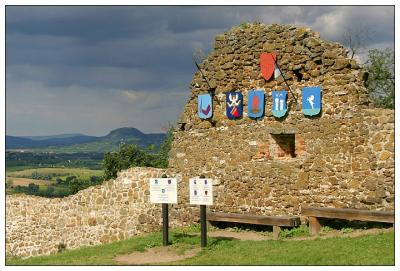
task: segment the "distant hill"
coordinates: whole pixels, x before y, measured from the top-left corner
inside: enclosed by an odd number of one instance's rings
[[[38,140],[53,139],[68,138],[80,136],[90,137],[94,137],[92,136],[88,136],[83,134],[75,133],[73,134],[61,134],[57,135],[43,136],[21,136],[22,138],[26,138],[34,140]]]
[[[98,137],[94,136],[89,136],[81,134],[67,134],[51,136],[38,136],[24,137],[6,136],[6,149],[9,150],[15,149],[37,151],[48,151],[68,153],[81,152],[104,152],[118,150],[120,143],[135,144],[142,147],[146,147],[153,144],[159,146],[166,136],[162,133],[146,134],[135,128],[129,127],[125,127],[113,130],[107,135]]]

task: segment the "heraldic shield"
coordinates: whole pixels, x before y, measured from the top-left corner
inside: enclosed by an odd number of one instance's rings
[[[283,90],[281,91],[272,91],[272,113],[274,117],[280,118],[286,115],[287,111],[287,91]]]
[[[276,54],[274,53],[262,53],[260,56],[260,66],[262,74],[265,79],[265,80],[269,80],[274,73],[276,68],[275,66]]]
[[[243,112],[243,95],[239,92],[230,92],[226,93],[226,114],[229,120],[230,119],[236,119],[241,117]]]
[[[313,116],[319,114],[321,109],[321,90],[320,86],[316,86],[318,87],[307,87],[303,88],[302,93],[302,110],[304,114],[304,115]]]
[[[198,95],[198,116],[202,119],[207,119],[211,117],[213,112],[212,111],[212,98],[210,94],[205,94],[201,95]]]
[[[248,94],[248,116],[251,118],[259,118],[263,116],[264,114],[264,92],[262,91],[256,90],[258,91],[249,91]]]

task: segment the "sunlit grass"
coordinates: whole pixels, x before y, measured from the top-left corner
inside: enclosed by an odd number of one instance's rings
[[[204,249],[195,257],[170,264],[175,265],[394,265],[394,231],[351,238],[347,237],[296,241],[275,240],[255,241],[243,241],[227,238],[208,238],[208,247]],[[50,256],[42,256],[25,259],[6,259],[7,265],[119,265],[113,260],[117,255],[131,253],[135,251],[144,251],[145,249],[162,245],[162,232],[156,232],[109,244],[64,251]],[[200,246],[200,237],[189,233],[199,230],[194,227],[188,229],[172,230],[170,234],[171,246],[180,251]]]

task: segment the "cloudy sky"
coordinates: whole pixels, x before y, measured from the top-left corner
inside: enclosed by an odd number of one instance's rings
[[[84,133],[90,135],[104,135],[113,129],[121,127],[135,127],[145,132],[158,132],[167,122],[174,123],[181,111],[189,94],[188,86],[195,70],[192,58],[194,48],[201,48],[206,52],[210,51],[215,36],[242,22],[283,23],[310,27],[321,34],[322,39],[340,41],[347,29],[368,29],[367,48],[394,47],[394,7],[302,6],[220,6],[216,7],[198,6],[147,7],[139,6],[77,6],[73,7],[25,6],[6,6],[6,135],[45,135],[67,133]]]

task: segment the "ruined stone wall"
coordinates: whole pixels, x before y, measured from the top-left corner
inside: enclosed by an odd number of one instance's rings
[[[201,174],[216,180],[214,205],[211,210],[242,213],[289,215],[298,215],[302,204],[317,206],[394,210],[394,110],[372,109],[364,83],[366,75],[354,60],[348,59],[346,51],[340,44],[321,40],[318,34],[307,29],[290,26],[256,24],[245,27],[235,27],[215,39],[215,48],[204,61],[201,66],[215,91],[213,117],[208,120],[201,120],[197,114],[197,96],[208,92],[208,86],[201,77],[200,73],[196,73],[191,84],[191,94],[178,123],[178,128],[170,155],[170,166],[182,174],[184,180]],[[275,52],[278,57],[278,62],[295,96],[288,94],[289,111],[283,119],[277,119],[271,115],[271,90],[289,90],[282,77],[268,81],[263,79],[259,65],[259,55],[264,52]],[[301,112],[301,89],[306,86],[320,86],[322,91],[322,111],[320,115],[308,118]],[[265,115],[262,119],[254,120],[247,117],[247,92],[254,89],[265,91]],[[240,91],[244,96],[243,117],[237,120],[229,120],[225,114],[225,92]],[[188,199],[188,194],[182,191],[182,197]],[[294,145],[294,150],[290,150],[290,144]]]
[[[149,202],[149,191],[148,178],[163,176],[164,172],[169,175],[173,174],[178,179],[178,183],[182,183],[182,179],[171,171],[151,168],[134,168],[120,172],[115,180],[108,181],[101,185],[88,188],[68,197],[59,199],[51,199],[33,196],[21,195],[6,195],[6,254],[12,256],[25,257],[50,254],[58,251],[59,245],[65,245],[65,249],[70,249],[85,246],[95,245],[125,239],[141,233],[160,230],[162,225],[161,204],[153,204]],[[182,216],[180,222],[174,218],[177,209],[171,209],[170,227],[192,223]]]

